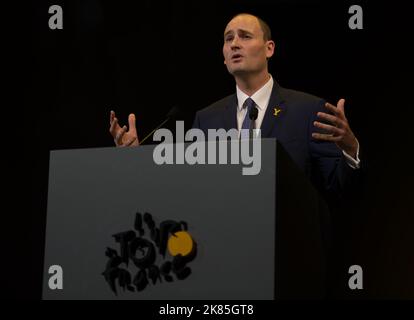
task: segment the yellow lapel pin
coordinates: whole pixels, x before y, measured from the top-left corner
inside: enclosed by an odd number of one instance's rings
[[[277,117],[282,110],[283,109],[281,109],[277,107],[276,108],[275,106],[273,115],[276,117]]]

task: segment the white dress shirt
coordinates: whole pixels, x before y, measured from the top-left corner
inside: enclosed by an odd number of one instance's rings
[[[261,126],[266,110],[268,106],[273,87],[274,82],[271,74],[269,80],[258,90],[250,97],[255,103],[258,110],[258,114],[257,118],[254,123],[254,128],[261,128]],[[237,113],[237,124],[239,132],[242,125],[248,109],[243,107],[246,100],[249,96],[245,93],[236,85],[236,91],[238,104]],[[345,157],[347,163],[351,168],[356,169],[360,168],[359,149],[359,141],[358,144],[356,159],[353,158],[348,154],[344,151],[342,151]]]
[[[254,123],[254,128],[260,128],[269,102],[273,87],[274,80],[270,75],[270,79],[257,91],[253,94],[250,98],[254,101],[258,110],[258,116]],[[247,108],[243,108],[244,104],[246,100],[249,96],[246,94],[236,85],[236,89],[238,105],[237,114],[237,119],[238,131],[242,126],[243,122],[247,112]]]

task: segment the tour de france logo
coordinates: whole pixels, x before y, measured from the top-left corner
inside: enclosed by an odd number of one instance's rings
[[[135,217],[134,230],[130,230],[114,234],[115,242],[119,244],[120,251],[107,247],[105,254],[109,259],[102,274],[114,294],[118,295],[117,287],[133,292],[139,292],[144,290],[149,285],[155,285],[164,281],[169,282],[176,280],[184,280],[192,273],[191,269],[187,264],[196,258],[197,251],[197,247],[196,243],[188,231],[188,226],[186,222],[182,221],[167,220],[160,223],[158,228],[156,225],[151,214],[147,213],[143,215],[137,211]],[[157,253],[159,255],[161,263],[157,263]],[[147,234],[143,227],[145,223]],[[131,274],[135,274],[133,278]]]

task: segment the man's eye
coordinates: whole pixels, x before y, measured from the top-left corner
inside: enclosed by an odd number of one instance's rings
[[[252,37],[249,35],[242,35],[242,38],[248,39]]]
[[[233,37],[229,37],[225,38],[225,41],[228,42],[233,40]]]

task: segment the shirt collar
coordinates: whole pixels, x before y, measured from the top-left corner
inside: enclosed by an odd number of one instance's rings
[[[263,110],[265,110],[269,102],[274,82],[272,77],[270,74],[270,79],[257,91],[250,97],[254,101],[258,109]],[[239,112],[243,107],[243,106],[246,100],[249,96],[246,94],[236,85],[236,90]]]

